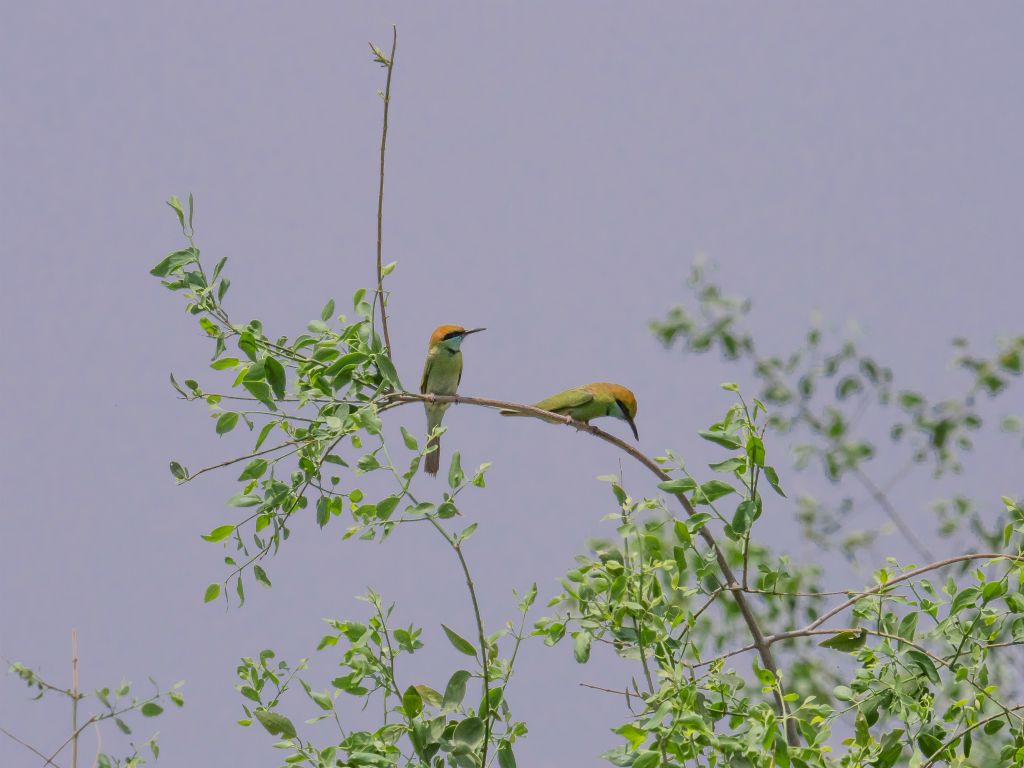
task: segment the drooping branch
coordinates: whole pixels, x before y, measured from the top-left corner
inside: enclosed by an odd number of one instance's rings
[[[529,405],[486,398],[460,396],[419,395],[402,392],[384,396],[381,410],[412,402],[431,402],[475,405],[491,409],[503,409],[538,418],[545,421],[564,424],[573,427],[578,431],[587,433],[620,449],[651,471],[661,482],[672,479],[655,462],[637,449],[619,438],[591,425]],[[768,642],[757,618],[731,568],[724,552],[707,526],[702,526],[697,532],[714,553],[725,582],[724,589],[731,594],[747,626],[759,655],[762,665],[779,680],[779,671]],[[792,746],[798,746],[799,738],[795,723],[789,716],[789,711],[782,692],[780,681],[779,689],[775,691],[775,698],[780,714],[785,718],[788,743]],[[683,493],[674,494],[688,516],[694,516],[698,513]]]

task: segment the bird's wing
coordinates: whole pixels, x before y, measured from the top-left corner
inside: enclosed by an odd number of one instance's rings
[[[593,394],[581,388],[573,388],[554,395],[536,403],[535,407],[546,410],[558,413],[562,413],[570,409],[584,405],[595,399]]]
[[[425,394],[427,391],[427,385],[429,374],[433,360],[433,355],[428,355],[426,359],[422,376],[420,390],[421,394]]]

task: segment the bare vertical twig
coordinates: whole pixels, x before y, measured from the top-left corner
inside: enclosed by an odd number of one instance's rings
[[[77,630],[73,628],[71,632],[71,643],[72,655],[71,659],[72,671],[71,705],[72,719],[71,762],[72,768],[77,768],[78,764],[78,736],[79,732],[78,723],[78,703],[79,699],[78,686],[78,660],[77,637]]]
[[[392,350],[387,321],[385,298],[383,290],[382,238],[383,226],[383,208],[385,169],[385,159],[391,84],[394,60],[397,43],[397,27],[393,25],[393,41],[390,56],[386,61],[387,75],[385,88],[383,96],[384,104],[383,120],[380,155],[379,192],[378,196],[376,265],[377,275],[377,300],[380,307],[383,336],[388,357],[392,358]],[[383,58],[379,51],[375,50],[379,60]]]

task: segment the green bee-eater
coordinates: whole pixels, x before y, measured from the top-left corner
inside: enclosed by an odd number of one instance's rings
[[[421,394],[455,395],[462,377],[463,361],[460,346],[465,337],[473,333],[485,330],[484,328],[467,329],[454,325],[441,325],[431,335],[420,388]],[[450,403],[425,403],[428,426],[428,432],[441,425],[444,414]],[[440,437],[434,437],[427,445],[435,449],[426,455],[424,468],[428,474],[437,475],[440,459]]]
[[[592,419],[607,416],[618,418],[627,422],[638,441],[638,432],[634,421],[637,411],[637,402],[633,393],[628,389],[618,384],[598,382],[566,390],[536,403],[534,407],[562,415],[567,415],[575,420],[587,423]],[[508,416],[519,416],[528,415],[502,409],[501,414]]]

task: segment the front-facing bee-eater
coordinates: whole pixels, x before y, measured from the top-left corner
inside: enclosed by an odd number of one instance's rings
[[[637,411],[637,402],[633,393],[628,389],[618,384],[598,382],[566,390],[536,403],[535,407],[571,418],[586,423],[595,418],[609,416],[626,421],[638,441],[638,432],[634,421]],[[508,410],[501,410],[503,416],[521,416],[528,415]]]
[[[463,361],[460,346],[466,336],[486,329],[483,328],[467,329],[454,325],[441,325],[431,335],[420,388],[421,394],[455,395],[462,377]],[[444,414],[451,403],[425,403],[428,425],[428,433],[441,425]],[[432,475],[437,475],[440,459],[440,437],[435,437],[428,443],[428,447],[434,446],[434,450],[427,454],[424,467],[426,472]]]

